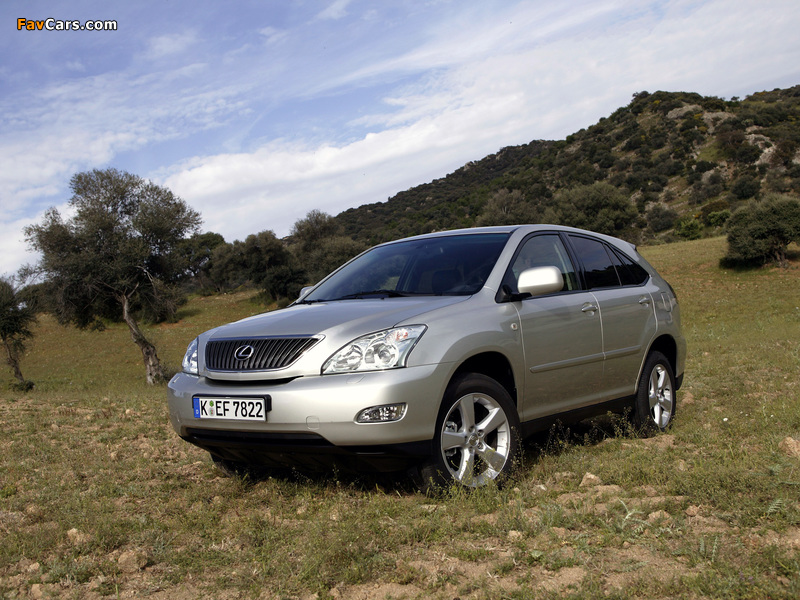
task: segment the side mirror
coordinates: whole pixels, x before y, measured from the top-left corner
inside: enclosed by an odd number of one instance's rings
[[[310,286],[306,286],[302,288],[301,289],[297,299],[292,304],[296,303],[300,301],[311,291],[314,286],[312,285]]]
[[[519,275],[518,284],[518,289],[520,294],[529,294],[533,296],[543,295],[560,291],[564,286],[564,280],[561,272],[556,266],[545,266],[525,270]]]

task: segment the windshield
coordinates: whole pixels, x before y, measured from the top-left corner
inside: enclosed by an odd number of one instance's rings
[[[484,234],[466,234],[411,240],[377,247],[363,254],[336,273],[305,298],[302,302],[313,302],[378,297],[433,295],[472,295],[482,288],[508,238],[508,233],[488,233]]]

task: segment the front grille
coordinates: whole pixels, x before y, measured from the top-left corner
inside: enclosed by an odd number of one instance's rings
[[[260,371],[280,369],[289,366],[294,362],[305,352],[316,344],[320,338],[312,337],[270,337],[263,338],[212,340],[206,344],[205,361],[208,369],[214,371]]]

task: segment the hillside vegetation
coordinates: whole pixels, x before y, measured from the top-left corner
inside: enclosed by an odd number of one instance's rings
[[[561,141],[534,141],[525,145],[504,148],[495,154],[468,164],[445,177],[397,194],[386,202],[370,204],[341,213],[335,218],[347,236],[370,243],[442,229],[520,222],[550,222],[580,226],[624,237],[635,242],[670,241],[718,234],[733,208],[773,192],[800,197],[800,85],[789,89],[756,93],[743,99],[724,100],[692,93],[636,93],[629,105]]]
[[[219,477],[207,454],[179,439],[168,423],[164,388],[148,387],[141,376],[141,360],[124,324],[111,324],[101,332],[60,327],[51,316],[42,315],[23,364],[37,386],[30,392],[0,392],[0,597],[93,599],[143,597],[165,600],[208,598],[466,599],[653,598],[795,599],[800,596],[800,355],[800,247],[790,246],[787,267],[727,272],[718,266],[727,242],[719,237],[641,248],[644,255],[673,284],[680,301],[689,350],[685,384],[679,395],[675,424],[667,433],[643,440],[631,435],[624,421],[604,417],[568,431],[558,428],[526,444],[524,460],[509,486],[429,498],[417,493],[403,480],[296,474],[255,481]],[[179,311],[179,322],[146,328],[167,363],[177,366],[188,342],[203,330],[258,311],[250,293],[195,297]]]
[[[800,239],[800,86],[727,101],[694,93],[638,92],[628,106],[561,141],[537,141],[509,148],[466,165],[447,176],[400,193],[385,202],[369,204],[332,216],[315,209],[296,221],[290,236],[281,240],[271,230],[254,231],[243,240],[226,241],[219,233],[207,232],[181,240],[167,257],[157,256],[162,248],[153,248],[154,262],[181,269],[175,281],[185,290],[211,293],[260,288],[265,300],[294,301],[302,287],[313,283],[372,244],[431,231],[483,225],[550,223],[580,227],[642,243],[650,244],[722,235],[738,206],[774,216],[772,226],[753,225],[754,215],[733,217],[739,228],[733,260],[758,263],[783,259],[786,243]],[[118,262],[119,252],[102,248],[109,260],[85,260],[90,265]],[[43,305],[64,295],[51,288],[40,293]],[[87,254],[55,240],[58,250],[86,258]],[[107,171],[76,175],[100,180],[114,174]],[[61,279],[73,282],[87,279],[74,273]],[[53,230],[46,222],[38,230],[49,234]],[[86,235],[91,242],[103,236]]]

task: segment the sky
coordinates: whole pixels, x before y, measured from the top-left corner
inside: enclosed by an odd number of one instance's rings
[[[503,148],[541,139],[558,141],[627,105],[636,91],[687,91],[727,99],[800,84],[800,3],[796,0],[332,0],[138,0],[134,2],[75,0],[58,6],[51,0],[2,0],[0,8],[0,277],[39,260],[25,242],[24,226],[41,222],[45,211],[53,206],[69,219],[70,179],[77,172],[114,167],[166,186],[202,215],[202,231],[220,232],[228,242],[268,229],[281,237],[289,234],[294,223],[316,208],[333,215],[352,207],[385,200],[403,190],[434,180]],[[73,30],[89,21],[114,21],[116,30]]]

